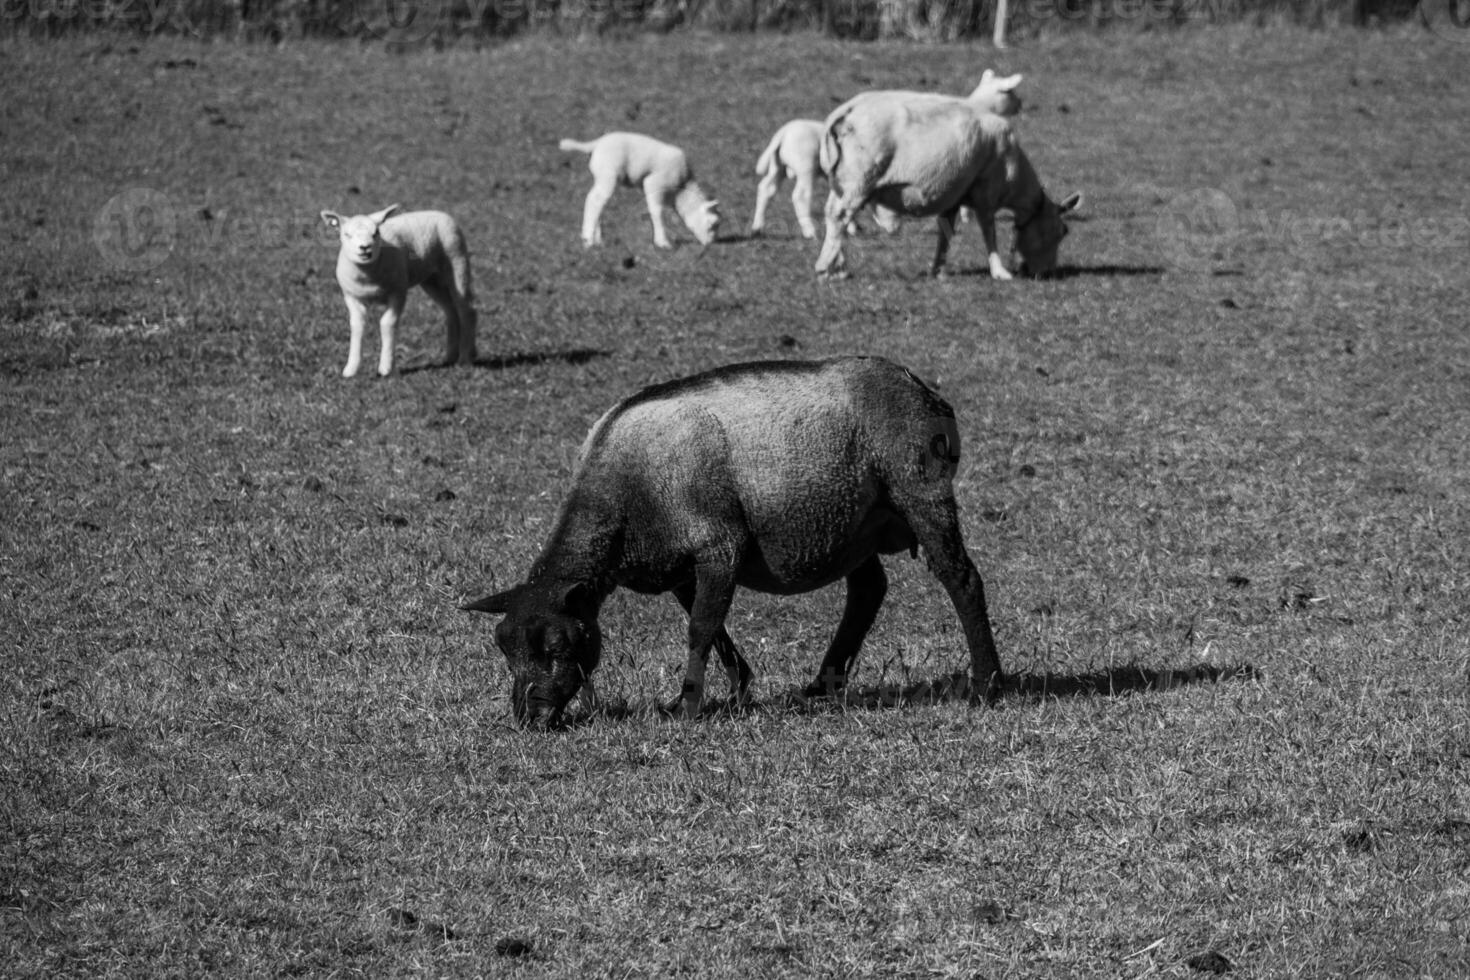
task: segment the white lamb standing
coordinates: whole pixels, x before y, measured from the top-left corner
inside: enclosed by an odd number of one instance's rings
[[[819,152],[825,125],[823,120],[795,119],[786,123],[778,130],[757,162],[756,173],[762,177],[758,185],[757,200],[751,227],[752,234],[762,234],[767,206],[779,191],[784,177],[795,180],[791,198],[802,236],[813,240],[817,234],[812,217],[812,197],[815,179],[821,172]],[[1022,75],[999,76],[986,68],[978,85],[966,99],[981,110],[1004,116],[1018,115],[1022,101],[1015,91],[1022,80]],[[880,205],[874,207],[874,217],[881,228],[890,233],[897,231],[900,217]],[[856,230],[855,225],[849,227],[849,233]]]
[[[658,248],[672,248],[663,225],[663,208],[672,207],[701,244],[707,245],[714,240],[719,221],[718,202],[709,198],[696,180],[684,152],[679,148],[644,135],[625,132],[611,132],[587,143],[566,139],[560,141],[560,150],[590,153],[588,166],[595,180],[585,202],[582,232],[583,245],[589,248],[602,243],[600,215],[618,185],[643,188],[654,231],[654,242]]]
[[[476,356],[476,321],[468,248],[454,218],[440,211],[399,212],[400,206],[396,204],[375,213],[345,217],[327,209],[320,213],[326,225],[339,230],[341,244],[335,272],[349,314],[351,333],[349,355],[342,376],[351,377],[358,373],[368,304],[381,303],[387,305],[380,321],[381,341],[378,374],[385,377],[393,371],[395,331],[410,289],[419,285],[445,312],[447,335],[446,363],[472,364]]]

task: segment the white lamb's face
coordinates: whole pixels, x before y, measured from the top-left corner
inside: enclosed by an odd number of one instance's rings
[[[360,264],[368,264],[376,260],[381,244],[379,232],[380,224],[371,217],[360,215],[343,220],[340,226],[340,238],[344,253]]]
[[[716,202],[711,201],[704,204],[697,213],[691,229],[697,240],[703,245],[707,245],[714,241],[717,233],[720,220]]]

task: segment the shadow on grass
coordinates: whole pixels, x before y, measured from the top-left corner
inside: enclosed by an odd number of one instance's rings
[[[1259,678],[1260,672],[1250,664],[1226,665],[1199,664],[1177,669],[1157,669],[1127,666],[1084,674],[1019,674],[1008,678],[999,702],[1050,698],[1103,697],[1171,690],[1188,686]],[[740,704],[728,699],[706,702],[700,717],[726,717],[773,711],[807,715],[849,710],[880,710],[923,705],[968,701],[970,688],[969,673],[961,672],[907,684],[855,685],[835,696],[808,697],[797,688],[765,700]],[[680,715],[675,702],[633,707],[619,698],[566,718],[560,727],[577,728],[598,721],[616,721],[643,714],[678,719]]]
[[[477,358],[473,363],[473,368],[496,370],[555,362],[578,365],[594,360],[611,356],[611,351],[593,348],[572,348],[567,350],[514,352]],[[406,375],[426,371],[454,369],[460,365],[430,362],[401,368],[401,373]]]
[[[1134,266],[1110,264],[1089,266],[1058,266],[1047,278],[1061,280],[1082,277],[1119,277],[1142,276],[1162,276],[1167,270],[1161,266]]]
[[[1006,686],[1006,696],[1018,695],[1030,698],[1108,696],[1138,692],[1163,691],[1192,685],[1240,679],[1249,680],[1259,677],[1261,673],[1249,664],[1222,666],[1200,664],[1192,667],[1159,670],[1130,666],[1079,675],[1041,674],[1021,674],[1010,679]]]
[[[1105,264],[1089,266],[1060,266],[1040,279],[1040,281],[1054,281],[1085,277],[1125,277],[1162,276],[1167,270],[1161,266],[1136,266]],[[913,281],[940,279],[991,278],[988,266],[947,266],[938,277],[927,269],[905,277]],[[1016,272],[1016,279],[1024,281],[1037,281],[1033,278]]]
[[[1059,674],[1017,674],[1007,679],[999,701],[1022,699],[1033,700],[1068,697],[1110,697],[1124,694],[1171,690],[1192,685],[1259,677],[1259,672],[1249,664],[1223,666],[1200,664],[1194,666],[1174,669],[1155,669],[1130,666],[1077,675]],[[968,700],[970,691],[969,674],[961,672],[930,680],[903,685],[856,686],[835,697],[808,698],[797,692],[791,692],[773,700],[770,705],[801,713],[817,713],[829,710],[859,708],[868,710]]]

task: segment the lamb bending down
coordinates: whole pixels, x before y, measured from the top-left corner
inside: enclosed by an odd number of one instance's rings
[[[663,208],[672,207],[701,244],[707,245],[714,240],[719,222],[718,202],[708,198],[696,180],[684,152],[677,147],[640,134],[613,131],[587,143],[566,139],[559,142],[560,150],[590,153],[588,166],[595,180],[585,202],[582,232],[583,245],[589,248],[602,243],[600,216],[618,185],[642,187],[653,225],[655,245],[660,248],[671,248],[663,223]]]
[[[791,197],[797,220],[804,238],[815,239],[816,231],[812,218],[812,198],[816,176],[821,173],[819,157],[825,126],[822,120],[796,119],[785,124],[778,130],[757,162],[756,173],[763,176],[758,186],[757,199],[751,227],[752,235],[763,231],[767,206],[779,191],[784,176],[793,178],[794,185]],[[977,109],[1003,116],[1014,116],[1021,110],[1021,100],[1015,91],[1023,77],[1019,74],[1003,77],[986,68],[979,84],[965,100]],[[876,221],[887,232],[897,231],[899,216],[878,204],[874,209]]]
[[[996,697],[1003,682],[980,577],[964,546],[952,484],[959,456],[958,430],[952,407],[905,369],[879,357],[845,357],[825,361],[744,363],[647,388],[617,404],[593,426],[580,451],[570,489],[548,539],[523,585],[469,603],[465,609],[506,615],[494,633],[512,674],[512,705],[520,723],[553,723],[597,667],[601,649],[598,609],[619,585],[644,594],[672,593],[689,615],[688,664],[680,700],[687,718],[700,713],[709,651],[718,653],[736,699],[745,699],[753,673],[724,627],[737,585],[782,596],[807,592],[846,578],[848,599],[838,627],[808,695],[841,690],[887,589],[880,555],[921,550],[956,607],[971,655],[971,699]]]
[[[348,360],[342,375],[350,378],[358,372],[368,303],[383,303],[387,307],[380,320],[381,342],[378,373],[384,377],[393,371],[395,331],[410,289],[420,285],[445,312],[447,336],[445,363],[471,364],[476,356],[476,324],[470,262],[465,240],[452,217],[436,210],[400,213],[397,203],[374,214],[345,217],[327,209],[320,213],[326,225],[339,230],[341,244],[335,272],[349,313],[351,334]]]
[[[1063,216],[1081,203],[1076,193],[1059,204],[1049,199],[1007,119],[977,110],[962,99],[922,93],[894,91],[864,93],[841,106],[826,118],[820,161],[832,187],[826,205],[826,233],[815,269],[820,275],[842,267],[842,230],[864,204],[874,202],[909,216],[938,216],[938,241],[931,272],[942,271],[959,208],[968,204],[975,212],[985,243],[991,276],[998,279],[1012,278],[998,254],[994,221],[998,209],[1010,208],[1015,220],[1016,247],[1024,259],[1023,273],[1046,275],[1055,269],[1059,244],[1067,232]]]

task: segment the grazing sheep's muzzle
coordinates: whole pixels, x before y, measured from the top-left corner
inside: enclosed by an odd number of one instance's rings
[[[562,719],[563,709],[566,701],[559,703],[541,692],[533,685],[516,685],[512,694],[514,713],[517,721],[521,726],[529,729],[538,730],[556,727]]]

